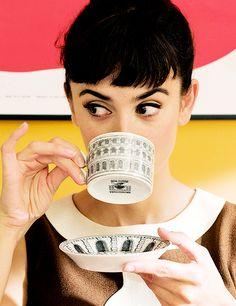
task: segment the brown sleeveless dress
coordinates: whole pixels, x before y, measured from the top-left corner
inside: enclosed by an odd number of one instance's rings
[[[59,250],[58,245],[65,240],[54,228],[45,215],[34,223],[26,234],[28,290],[27,306],[103,306],[107,300],[122,287],[123,281],[122,273],[101,273],[84,270],[77,266],[69,257]],[[229,292],[236,298],[236,205],[226,202],[214,223],[197,241],[200,244],[207,248]],[[179,249],[167,251],[161,258],[183,263],[189,262],[189,260]]]

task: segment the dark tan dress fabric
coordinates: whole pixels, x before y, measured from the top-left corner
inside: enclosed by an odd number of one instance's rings
[[[28,280],[28,297],[27,306],[101,306],[118,290],[122,287],[123,282],[122,273],[101,273],[84,270],[80,268],[68,257],[63,252],[59,250],[58,245],[65,240],[54,228],[44,215],[34,223],[26,235],[26,239],[28,270],[27,272]],[[208,249],[213,260],[222,277],[226,287],[232,295],[236,298],[236,205],[226,202],[223,208],[215,221],[208,231],[200,238],[196,241]],[[161,258],[183,263],[189,262],[188,258],[179,250],[170,250],[161,256]]]

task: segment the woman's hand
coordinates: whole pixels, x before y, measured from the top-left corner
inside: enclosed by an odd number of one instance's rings
[[[1,149],[2,153],[2,190],[0,198],[0,227],[3,226],[13,229],[27,230],[33,222],[45,213],[53,199],[53,196],[64,179],[69,176],[78,184],[85,184],[83,173],[81,168],[86,164],[82,153],[77,147],[59,138],[55,138],[47,142],[36,141],[29,144],[25,149],[20,152],[16,153],[15,148],[17,141],[28,131],[28,124],[24,123],[20,127],[13,132],[3,145]],[[49,163],[55,164],[57,166],[49,172]]]
[[[207,249],[189,238],[188,236],[181,232],[174,232],[159,228],[158,233],[161,238],[165,240],[169,240],[180,248],[189,258],[191,262],[186,264],[171,261],[162,259],[158,259],[152,262],[149,261],[128,263],[124,266],[124,271],[138,273],[144,280],[148,286],[154,293],[163,306],[186,305],[211,306],[227,306],[236,305],[236,301],[226,288],[222,279]]]

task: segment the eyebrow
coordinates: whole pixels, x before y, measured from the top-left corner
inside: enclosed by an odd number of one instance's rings
[[[89,89],[85,89],[80,92],[79,97],[80,97],[86,94],[90,94],[95,96],[106,101],[108,101],[112,102],[112,98],[108,96],[106,96],[96,91]],[[152,95],[157,92],[164,93],[162,94],[169,95],[169,91],[163,88],[155,88],[147,92],[136,97],[135,100],[139,100],[144,99]]]

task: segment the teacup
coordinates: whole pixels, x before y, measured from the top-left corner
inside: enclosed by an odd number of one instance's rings
[[[144,137],[133,133],[121,132],[111,132],[109,133],[102,134],[90,140],[88,147],[87,166],[88,170],[86,178],[87,188],[88,192],[95,198],[101,201],[113,204],[130,204],[145,200],[151,195],[153,188],[155,146],[151,141]]]

